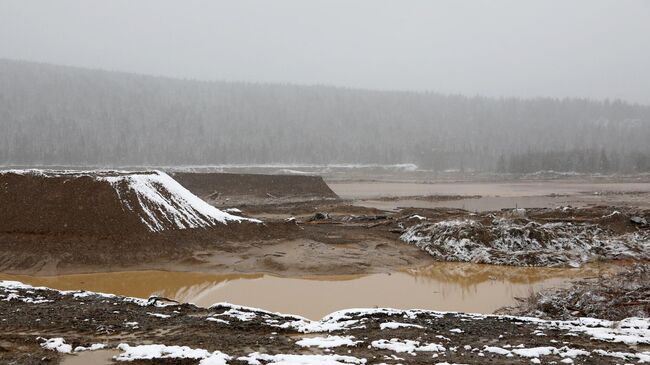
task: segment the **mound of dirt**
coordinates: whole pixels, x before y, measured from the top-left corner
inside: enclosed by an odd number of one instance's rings
[[[596,219],[575,221],[557,219],[553,221],[538,221],[524,217],[526,213],[523,209],[510,212],[504,212],[483,216],[474,215],[460,219],[456,218],[433,222],[426,221],[410,227],[401,236],[402,240],[417,246],[435,258],[442,261],[459,261],[492,264],[524,266],[578,266],[589,261],[603,259],[634,259],[645,260],[650,259],[650,233],[646,230],[634,230],[624,229],[618,218],[614,223],[606,224],[612,215]],[[616,212],[615,217],[624,215]]]
[[[0,173],[0,233],[72,234],[91,235],[123,235],[195,228],[208,228],[232,222],[240,222],[248,219],[232,215],[216,209],[188,191],[166,174],[158,171],[142,172],[98,171],[83,172],[32,170],[8,170]]]
[[[180,172],[171,174],[179,183],[198,196],[204,199],[217,199],[223,197],[242,197],[246,196],[260,198],[321,198],[330,199],[338,197],[329,187],[320,176],[284,175],[246,174],[222,173],[201,173]]]

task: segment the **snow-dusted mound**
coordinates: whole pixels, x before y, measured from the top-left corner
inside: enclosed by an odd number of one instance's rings
[[[530,220],[514,220],[502,218],[495,218],[489,225],[472,219],[459,220],[449,220],[433,223],[425,222],[409,228],[401,237],[403,241],[414,244],[441,261],[461,261],[479,263],[526,266],[561,266],[565,265],[578,266],[587,261],[598,259],[620,259],[624,258],[641,259],[650,259],[650,238],[647,233],[639,232],[621,234],[617,235],[595,224],[559,222],[541,224]]]
[[[83,171],[9,170],[0,173],[0,230],[4,232],[21,233],[71,233],[116,234],[213,227],[231,222],[258,221],[236,216],[219,210],[200,199],[163,172]]]

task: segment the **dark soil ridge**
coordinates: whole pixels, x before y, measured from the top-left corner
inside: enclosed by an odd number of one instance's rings
[[[230,220],[236,222],[239,218],[220,211],[197,198],[179,185],[167,175],[158,171],[136,172],[102,171],[76,172],[38,170],[2,171],[0,177],[0,232],[12,234],[65,234],[126,236],[151,232],[192,228],[206,228],[218,226]]]
[[[318,321],[311,321],[295,316],[224,304],[202,309],[189,304],[180,304],[161,298],[137,299],[86,292],[62,292],[45,288],[35,288],[14,282],[0,282],[0,362],[8,364],[39,364],[45,361],[55,364],[62,360],[62,354],[41,348],[44,339],[61,338],[73,347],[101,343],[112,349],[122,342],[133,346],[147,344],[175,345],[226,353],[232,357],[228,364],[248,364],[251,358],[258,358],[261,364],[268,364],[274,355],[338,355],[342,364],[355,363],[378,364],[382,363],[423,364],[439,363],[478,364],[530,364],[534,358],[546,363],[601,364],[631,363],[650,359],[650,320],[630,318],[619,322],[590,319],[567,321],[546,321],[533,318],[426,311],[422,310],[358,309],[336,312]],[[351,335],[352,344],[327,349],[297,344],[303,338]],[[197,364],[200,359],[164,359],[166,364]],[[161,363],[162,359],[136,360],[136,364]]]
[[[335,199],[339,197],[334,193],[320,176],[281,175],[223,173],[206,173],[176,172],[171,174],[179,183],[196,195],[204,199],[213,199],[229,197],[241,197],[245,196],[261,198],[322,198]]]

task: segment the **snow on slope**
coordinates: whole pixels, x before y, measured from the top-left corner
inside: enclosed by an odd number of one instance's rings
[[[144,174],[133,174],[99,177],[98,179],[110,183],[115,189],[120,197],[132,194],[136,197],[142,211],[140,219],[153,231],[162,231],[170,224],[175,228],[179,229],[208,227],[220,223],[225,224],[229,221],[239,222],[246,221],[259,223],[259,220],[240,217],[220,210],[212,206],[193,194],[165,173],[158,171]],[[130,204],[128,199],[123,199],[124,204],[130,209],[134,209]]]
[[[262,223],[258,220],[241,217],[215,208],[192,193],[164,172],[154,170],[142,172],[103,170],[82,171],[30,169],[26,170],[8,170],[0,171],[0,176],[10,174],[41,179],[50,179],[57,181],[62,191],[68,194],[96,194],[92,186],[80,183],[81,179],[92,178],[98,185],[107,184],[114,189],[122,209],[119,213],[103,211],[103,215],[114,214],[122,215],[124,212],[136,216],[136,221],[141,221],[149,231],[156,232],[173,229],[205,228],[230,222],[246,222]],[[120,217],[99,215],[92,218],[98,220],[113,218],[120,219]],[[88,199],[88,204],[96,204],[93,208],[97,211],[96,201]],[[82,200],[82,205],[87,202]]]

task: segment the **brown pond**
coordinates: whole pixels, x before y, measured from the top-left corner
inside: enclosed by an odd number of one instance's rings
[[[477,212],[494,211],[503,209],[526,208],[553,208],[568,205],[575,207],[582,207],[586,205],[585,200],[581,201],[574,198],[564,197],[540,196],[512,197],[499,197],[485,196],[487,197],[467,198],[452,200],[433,201],[410,199],[372,200],[361,200],[355,201],[355,205],[379,209],[389,211],[396,211],[405,207],[422,208],[452,208],[463,209],[472,212]]]
[[[295,278],[280,277],[264,274],[220,274],[150,271],[84,274],[40,277],[0,274],[0,280],[15,280],[37,286],[44,286],[64,290],[74,290],[81,289],[144,298],[154,294],[207,307],[216,302],[227,302],[279,312],[301,315],[311,319],[319,319],[327,314],[340,309],[359,307],[370,307],[417,308],[450,311],[490,313],[503,306],[515,304],[515,297],[524,297],[543,288],[565,285],[572,279],[597,275],[602,272],[616,270],[616,265],[593,265],[578,269],[524,268],[458,263],[437,263],[430,266],[388,274],[320,276]]]
[[[639,182],[635,183],[600,183],[578,182],[544,181],[537,182],[472,183],[468,182],[452,183],[416,183],[394,182],[332,182],[328,183],[331,189],[341,197],[348,199],[371,199],[379,197],[419,196],[436,195],[461,195],[470,196],[475,195],[501,197],[546,196],[553,194],[560,195],[578,195],[584,193],[592,194],[596,192],[613,192],[624,193],[644,191],[650,191],[650,183]]]

